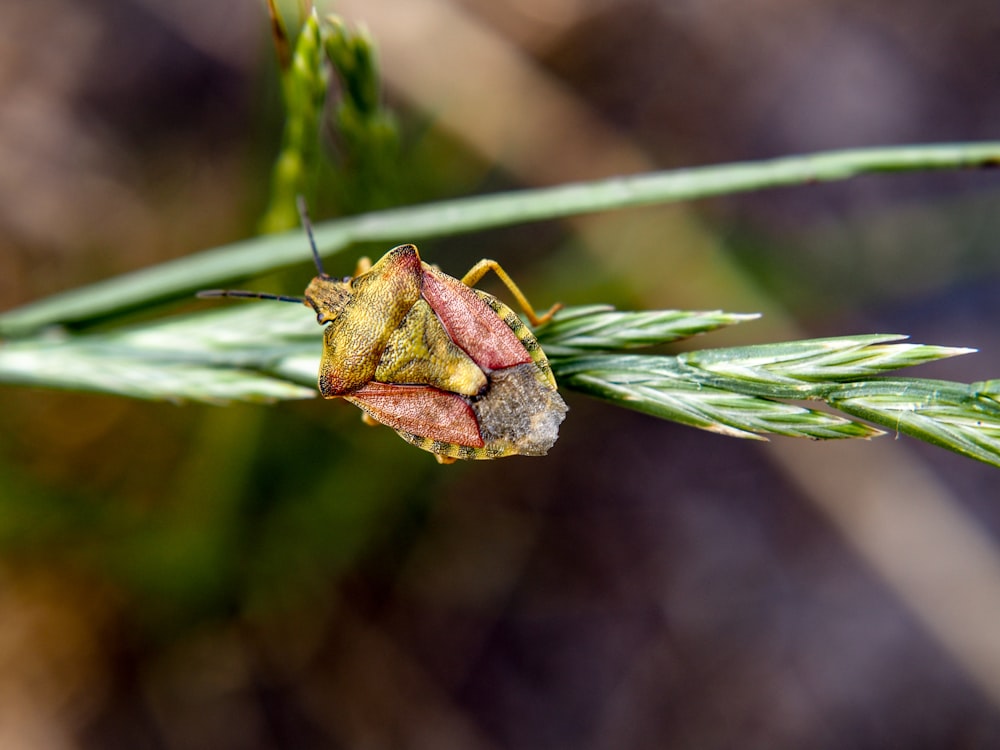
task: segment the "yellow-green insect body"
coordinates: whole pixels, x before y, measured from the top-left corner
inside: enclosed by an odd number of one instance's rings
[[[493,297],[422,262],[414,245],[402,245],[388,252],[375,266],[351,279],[336,280],[321,274],[307,287],[305,299],[326,326],[318,386],[324,398],[343,397],[363,409],[371,419],[394,428],[404,439],[445,459],[486,459],[512,455],[543,455],[555,441],[566,411],[547,360],[532,332],[511,309]],[[488,260],[469,273],[481,274],[499,268]]]
[[[558,306],[539,318],[506,272],[495,261],[481,260],[460,281],[423,262],[414,245],[401,245],[389,251],[373,266],[363,259],[355,276],[336,280],[323,272],[304,205],[300,200],[300,213],[309,237],[319,274],[310,282],[302,298],[241,291],[209,291],[201,296],[253,297],[305,303],[316,312],[318,323],[325,325],[318,388],[324,398],[343,398],[363,409],[366,419],[388,425],[411,444],[433,453],[442,464],[458,459],[489,459],[512,455],[544,455],[556,440],[567,408],[559,394],[547,359],[533,333],[515,312],[491,295],[471,287],[489,271],[497,273],[535,326],[547,322]]]

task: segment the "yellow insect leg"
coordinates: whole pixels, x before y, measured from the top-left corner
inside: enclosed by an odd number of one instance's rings
[[[532,306],[513,280],[496,261],[489,259],[483,259],[476,263],[461,279],[462,283],[471,288],[491,270],[496,274],[515,298],[533,326],[537,327],[549,321],[555,313],[562,307],[562,303],[557,303],[541,316],[537,316]]]

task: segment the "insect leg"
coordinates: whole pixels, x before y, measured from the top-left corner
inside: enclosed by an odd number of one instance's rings
[[[361,256],[358,260],[354,276],[356,277],[368,272],[371,269],[372,265],[370,258],[366,256]]]
[[[527,299],[513,280],[496,261],[489,259],[483,259],[476,263],[461,279],[462,283],[471,288],[491,270],[496,274],[515,298],[533,326],[539,326],[549,321],[554,314],[562,307],[561,303],[557,303],[541,316],[537,315]]]

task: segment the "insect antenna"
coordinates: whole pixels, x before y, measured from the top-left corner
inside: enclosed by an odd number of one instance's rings
[[[316,267],[320,277],[329,278],[324,270],[314,237],[312,225],[309,217],[305,198],[301,194],[296,197],[296,201],[302,225],[307,234]]]
[[[239,290],[220,290],[204,290],[196,293],[196,297],[201,298],[219,298],[226,297],[265,300],[269,300],[301,304],[305,304],[305,299],[301,297],[274,294],[270,293]]]

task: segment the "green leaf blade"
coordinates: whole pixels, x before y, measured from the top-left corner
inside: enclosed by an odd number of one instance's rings
[[[561,373],[555,368],[562,384],[624,407],[728,436],[758,439],[768,434],[817,439],[870,438],[882,432],[865,424],[824,412],[753,395],[690,382],[669,367],[668,358],[621,355],[603,367],[599,358],[589,358],[561,364]],[[659,368],[649,360],[664,360]]]
[[[313,398],[317,391],[275,377],[242,369],[172,361],[159,361],[140,356],[115,356],[76,346],[47,347],[30,344],[19,344],[13,347],[0,348],[0,381],[12,384],[105,393],[147,400],[190,401],[220,404],[240,401],[266,403],[282,400]]]
[[[870,377],[885,372],[970,353],[976,351],[968,348],[886,343],[907,338],[896,334],[876,334],[797,341],[691,352],[680,355],[679,360],[692,370],[712,376],[780,390],[769,394],[783,397],[809,396],[817,383],[846,381]]]
[[[1000,141],[861,149],[787,157],[762,161],[701,167],[471,197],[368,213],[316,225],[316,241],[324,257],[353,243],[371,241],[399,243],[627,207],[667,203],[790,185],[847,179],[861,174],[938,169],[994,167],[1000,160]],[[177,260],[127,276],[118,277],[0,315],[0,336],[24,336],[50,325],[83,322],[131,309],[144,302],[165,300],[299,262],[309,256],[300,235],[285,234],[239,242]],[[286,218],[280,225],[291,226]]]
[[[759,314],[736,314],[719,311],[693,311],[671,310],[643,311],[619,311],[609,307],[589,306],[561,310],[550,323],[539,329],[537,333],[540,342],[550,356],[569,356],[591,352],[626,350],[665,344],[759,318]]]
[[[218,403],[241,401],[258,402],[310,398],[316,395],[315,383],[323,330],[305,307],[245,304],[148,323],[105,334],[48,336],[0,345],[0,381],[15,384],[110,393],[142,399]],[[317,363],[310,382],[282,377],[278,374],[292,362],[304,357]]]
[[[937,381],[904,380],[886,381],[881,380],[868,384],[855,384],[846,392],[830,392],[826,398],[830,404],[847,413],[876,423],[896,432],[905,434],[1000,468],[1000,405],[978,398],[974,390],[962,384]]]

